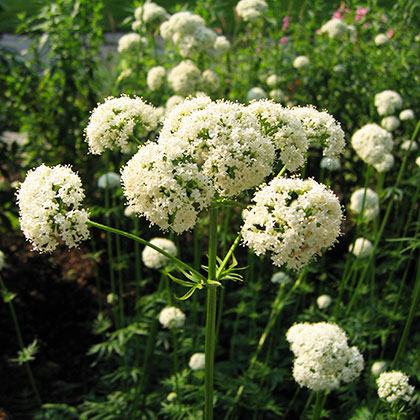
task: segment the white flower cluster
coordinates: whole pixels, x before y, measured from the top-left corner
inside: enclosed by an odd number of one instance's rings
[[[296,357],[294,361],[293,374],[296,381],[301,385],[315,391],[321,391],[330,390],[338,388],[341,382],[350,382],[356,379],[360,374],[364,365],[363,358],[359,351],[356,347],[349,347],[347,343],[347,337],[344,331],[335,324],[331,323],[322,322],[313,324],[307,323],[296,324],[289,329],[286,335],[287,341],[291,342],[291,349]]]
[[[146,267],[158,270],[162,268],[170,262],[170,259],[147,245],[142,252],[142,258],[143,262]],[[149,242],[154,245],[162,249],[172,256],[177,256],[177,248],[175,244],[171,240],[164,238],[152,238]]]
[[[100,176],[97,183],[98,188],[103,189],[111,189],[111,190],[120,188],[121,184],[120,183],[120,176],[117,174],[113,172],[109,172]]]
[[[205,354],[203,353],[196,353],[192,355],[189,361],[189,367],[194,371],[203,370],[205,367]]]
[[[178,64],[178,65],[171,69],[168,75],[168,80],[169,84],[172,88],[176,94],[186,96],[195,92],[201,83],[201,72],[191,60],[185,60]]]
[[[78,246],[81,241],[88,239],[89,235],[87,224],[89,212],[81,207],[81,203],[84,197],[84,193],[79,176],[68,167],[59,165],[51,168],[43,164],[37,168],[28,172],[24,181],[17,192],[17,200],[20,210],[20,225],[25,236],[32,244],[34,249],[43,252],[52,252],[58,245],[57,238],[61,238],[69,248]]]
[[[348,25],[344,23],[341,19],[337,18],[333,18],[324,24],[320,29],[321,33],[327,33],[330,38],[340,38],[344,36],[348,31]]]
[[[383,118],[381,121],[381,126],[388,131],[394,131],[400,126],[400,122],[398,118],[396,116],[392,115],[393,116],[388,116]]]
[[[263,0],[240,0],[236,6],[236,11],[239,16],[246,22],[250,21],[251,22],[256,20],[268,10],[268,4]]]
[[[271,74],[267,79],[266,82],[269,87],[274,88],[278,86],[281,82],[282,81],[281,77],[275,74]]]
[[[214,70],[207,69],[202,73],[201,84],[201,88],[205,91],[211,93],[212,93],[218,90],[220,86],[220,79],[216,72],[212,71]]]
[[[156,128],[158,124],[157,116],[154,107],[146,103],[140,98],[137,97],[133,98],[123,95],[118,98],[110,97],[106,98],[104,103],[98,105],[92,112],[87,126],[85,130],[86,140],[89,145],[89,149],[92,154],[99,154],[103,153],[105,149],[113,149],[119,146],[123,152],[128,150],[128,140],[133,134],[136,127],[142,127],[148,130],[152,130]]]
[[[400,371],[391,371],[389,372],[384,372],[380,374],[376,381],[378,388],[378,396],[381,398],[386,399],[387,402],[392,403],[398,400],[402,400],[408,402],[410,401],[414,392],[414,387],[409,384],[409,377]]]
[[[363,218],[368,221],[372,220],[378,216],[380,211],[379,204],[379,198],[376,192],[369,188],[366,189],[362,188],[353,192],[350,201],[350,209],[353,213],[357,215],[363,213]]]
[[[269,97],[273,100],[277,102],[283,102],[283,104],[286,100],[286,96],[284,92],[281,89],[277,88],[272,90],[269,93]]]
[[[143,22],[145,24],[151,24],[167,20],[170,16],[164,8],[152,2],[146,1],[143,6],[136,7],[134,14],[135,18],[135,22],[133,24],[133,28],[139,28]]]
[[[147,46],[147,42],[146,38],[142,37],[140,37],[140,35],[136,33],[129,33],[124,35],[119,39],[118,44],[118,52],[121,53],[140,47],[145,47]]]
[[[185,58],[190,57],[204,51],[211,49],[214,45],[217,38],[216,32],[206,27],[204,19],[200,16],[187,11],[182,11],[171,16],[169,20],[163,22],[160,28],[160,32],[162,37],[167,40],[171,40],[174,44],[178,46],[180,54]]]
[[[341,167],[341,163],[339,159],[337,158],[332,158],[324,157],[321,159],[320,166],[322,169],[326,169],[330,171],[336,171],[340,169]]]
[[[373,250],[373,246],[372,242],[365,238],[361,237],[357,238],[355,242],[349,246],[349,252],[359,258],[366,258],[371,254]]]
[[[328,112],[316,110],[313,106],[308,106],[306,107],[296,107],[292,108],[294,116],[302,122],[303,128],[310,144],[319,145],[323,148],[323,155],[331,159],[337,158],[341,154],[343,153],[345,146],[345,136],[339,122],[334,119]]]
[[[377,377],[383,372],[386,370],[387,364],[385,361],[377,361],[373,363],[371,367],[371,373],[376,377]]]
[[[153,91],[159,89],[163,84],[165,80],[166,76],[166,71],[164,67],[162,66],[156,66],[151,68],[148,72],[147,77],[147,85],[149,89]]]
[[[231,47],[231,43],[230,42],[226,37],[221,35],[222,36],[217,36],[212,48],[211,51],[216,57],[220,57],[228,51],[229,51]]]
[[[389,38],[386,36],[387,35],[382,33],[375,36],[374,41],[376,46],[380,46],[385,44],[389,42]]]
[[[160,313],[158,318],[160,323],[166,328],[180,328],[184,325],[186,317],[184,313],[180,309],[176,307],[165,307]]]
[[[406,109],[402,111],[401,111],[399,115],[399,119],[402,121],[404,121],[413,120],[415,117],[414,111],[410,109]]]
[[[393,135],[373,122],[364,126],[354,133],[351,140],[352,145],[356,152],[363,161],[373,166],[380,172],[386,171],[391,168],[394,161],[393,155],[390,153],[393,146]]]
[[[274,273],[271,278],[271,282],[274,284],[283,284],[283,285],[287,284],[291,282],[291,278],[288,274],[283,271],[279,271],[275,273]]]
[[[401,108],[403,104],[403,101],[401,97],[397,92],[390,90],[386,90],[375,95],[374,103],[377,109],[379,115],[390,115],[395,113],[395,111]]]
[[[301,69],[305,68],[309,66],[310,62],[309,58],[306,56],[299,56],[295,58],[293,62],[293,67],[297,69]]]
[[[332,302],[332,298],[328,295],[321,295],[317,298],[316,302],[319,309],[324,309],[328,308],[331,304]]]
[[[343,216],[339,201],[335,195],[325,186],[311,179],[303,180],[296,178],[274,178],[270,183],[259,190],[252,199],[256,204],[250,207],[246,213],[242,233],[244,243],[252,248],[257,255],[264,254],[270,252],[273,263],[277,266],[287,265],[290,269],[298,270],[303,267],[313,256],[321,254],[324,249],[330,247],[335,243],[340,232],[340,227]]]
[[[258,87],[252,87],[247,93],[247,101],[249,102],[258,100],[262,99],[267,98],[267,93],[262,88]]]
[[[306,158],[306,154],[309,146],[307,136],[299,117],[294,110],[288,109],[277,103],[267,100],[262,100],[253,103],[248,106],[249,110],[256,114],[261,125],[263,133],[272,140],[279,155],[279,158],[289,171],[295,171],[304,165]]]

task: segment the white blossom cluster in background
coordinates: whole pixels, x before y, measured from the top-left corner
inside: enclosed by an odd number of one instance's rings
[[[176,66],[171,69],[168,74],[168,82],[169,84],[176,94],[186,96],[193,93],[197,91],[201,84],[201,73],[197,66],[190,60],[184,60]]]
[[[121,53],[128,51],[136,50],[137,54],[140,48],[146,48],[148,43],[146,38],[142,37],[141,38],[139,34],[132,32],[134,33],[129,33],[124,35],[119,39],[118,44],[118,52]]]
[[[184,325],[186,317],[185,315],[179,308],[171,306],[172,307],[167,307],[162,310],[159,315],[158,318],[163,327],[170,329],[173,328],[180,328]]]
[[[294,59],[293,63],[293,67],[297,69],[302,69],[308,67],[310,64],[310,59],[306,56],[298,56]]]
[[[113,172],[109,172],[102,175],[98,178],[97,187],[103,189],[107,189],[107,188],[111,190],[120,188],[121,186],[120,180],[120,176],[117,174]]]
[[[323,33],[327,33],[330,38],[340,38],[344,36],[349,31],[348,26],[348,25],[338,18],[333,18],[327,22],[321,27],[320,32]]]
[[[124,152],[128,150],[130,136],[134,136],[134,131],[136,127],[148,130],[152,130],[156,128],[158,124],[156,110],[153,106],[146,103],[139,97],[131,98],[123,94],[120,98],[108,97],[92,111],[88,124],[85,130],[86,140],[89,145],[89,149],[92,154],[101,154],[107,149],[114,149],[118,147]]]
[[[156,269],[160,269],[164,267],[170,262],[169,258],[159,252],[148,246],[146,246],[142,253],[142,260],[145,266],[149,268]],[[164,238],[152,238],[149,242],[154,245],[165,251],[169,254],[173,256],[177,256],[177,248],[175,244],[171,240]]]
[[[240,0],[236,6],[236,11],[238,15],[246,22],[252,22],[256,20],[262,16],[268,9],[267,3],[263,0]]]
[[[293,376],[300,386],[304,386],[315,391],[322,391],[335,389],[339,387],[341,382],[347,383],[356,379],[360,374],[364,366],[363,357],[356,347],[349,347],[347,343],[347,337],[344,331],[335,324],[331,323],[321,322],[312,324],[308,323],[304,323],[296,324],[289,329],[286,335],[287,340],[291,345],[291,349],[295,356],[293,371]]]
[[[187,11],[182,11],[173,15],[166,21],[161,24],[160,29],[160,33],[163,39],[172,41],[178,48],[181,56],[185,58],[191,57],[196,55],[203,51],[213,49],[217,36],[216,32],[206,27],[204,19],[200,16]]]
[[[277,267],[287,264],[288,268],[297,270],[303,267],[309,260],[334,244],[340,233],[340,227],[343,216],[339,201],[335,195],[325,186],[311,179],[303,180],[296,178],[281,178],[277,177],[258,191],[253,198],[255,205],[251,206],[244,216],[244,224],[242,230],[243,242],[259,255],[269,252],[273,262]]]
[[[384,116],[393,114],[402,107],[403,101],[401,97],[397,92],[390,90],[386,90],[375,95],[374,103],[377,108],[378,114]]]
[[[376,124],[372,123],[364,126],[354,133],[351,140],[352,145],[356,152],[363,161],[374,166],[378,172],[383,172],[389,170],[393,166],[394,158],[392,154],[390,153],[393,147],[393,138],[391,133]]]
[[[389,41],[389,39],[386,34],[385,34],[382,33],[375,36],[374,41],[376,46],[380,46],[388,43]]]
[[[89,235],[87,224],[89,214],[87,210],[80,207],[85,195],[79,176],[68,167],[59,165],[51,168],[42,164],[37,168],[28,172],[24,181],[17,192],[17,200],[20,210],[20,224],[25,237],[33,244],[33,249],[42,252],[52,252],[57,246],[60,237],[69,248],[78,246],[81,241],[88,239]]]
[[[360,237],[355,240],[354,244],[351,244],[349,248],[349,252],[359,258],[366,258],[371,254],[373,250],[373,246],[372,242],[365,238]]]
[[[205,367],[205,354],[203,353],[196,353],[192,355],[189,361],[189,367],[194,371],[203,370]]]
[[[380,209],[379,206],[379,198],[376,192],[369,188],[366,189],[362,188],[353,192],[350,199],[350,210],[356,215],[363,213],[363,218],[368,221],[375,219],[379,214]]]
[[[147,84],[148,88],[152,91],[159,89],[164,83],[166,78],[166,71],[164,67],[162,66],[156,66],[151,68],[148,72],[147,77]]]
[[[159,23],[168,19],[170,16],[164,8],[152,2],[146,1],[144,4],[136,8],[134,13],[135,19],[132,25],[132,29],[138,32],[143,24],[148,25]]]
[[[378,388],[378,396],[381,398],[386,399],[387,402],[392,403],[401,400],[406,402],[410,401],[414,392],[414,387],[409,384],[409,377],[400,371],[391,371],[389,372],[384,372],[380,374],[376,381]]]

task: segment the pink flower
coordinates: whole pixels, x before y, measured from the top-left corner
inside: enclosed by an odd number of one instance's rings
[[[386,34],[388,38],[392,38],[393,34],[394,36],[394,31],[392,28],[388,30]]]
[[[282,44],[286,44],[288,42],[289,38],[286,36],[281,38],[280,39],[280,43]]]
[[[261,50],[261,48],[259,47],[257,48],[256,49],[256,53],[259,53]]]
[[[282,30],[284,31],[288,29],[290,25],[289,22],[284,22],[282,25]]]
[[[335,18],[340,19],[342,16],[340,12],[341,11],[337,11],[333,13],[333,18]]]
[[[292,18],[288,16],[284,16],[286,17],[283,17],[283,21],[284,23],[289,22],[293,19]]]
[[[365,8],[360,8],[356,10],[356,15],[362,16],[366,16],[367,14],[367,9]]]
[[[321,29],[317,29],[319,30],[316,30],[316,34],[321,35],[322,34]]]

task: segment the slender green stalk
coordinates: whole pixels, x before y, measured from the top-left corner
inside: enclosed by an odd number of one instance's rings
[[[316,401],[313,414],[313,420],[319,420],[322,410],[326,400],[327,394],[324,390],[324,392],[319,391],[315,393],[316,395]]]
[[[213,420],[213,398],[214,376],[214,364],[215,344],[216,334],[215,336],[216,308],[217,288],[213,285],[207,285],[207,302],[206,325],[205,352],[205,401],[204,420]],[[217,234],[217,220],[218,212],[216,208],[210,208],[210,215],[209,248],[208,256],[209,260],[208,267],[208,280],[216,280]]]
[[[172,328],[173,346],[174,346],[173,357],[173,364],[175,380],[175,390],[177,397],[176,399],[178,408],[180,408],[181,401],[181,397],[179,388],[178,371],[178,347],[177,334],[177,330],[176,328]]]
[[[315,394],[315,391],[311,391],[308,397],[302,412],[301,413],[300,420],[301,420],[305,419],[306,415],[306,413],[312,401]]]
[[[117,229],[107,226],[90,220],[86,223],[90,226],[126,237],[142,244],[150,247],[163,255],[174,262],[178,266],[183,269],[189,271],[193,273],[199,277],[205,280],[203,276],[199,272],[189,265],[160,248],[146,240],[140,237],[130,233]]]
[[[17,317],[12,300],[11,296],[7,301],[11,314],[16,332],[19,344],[21,351],[24,351],[25,346],[23,340],[19,324]],[[28,377],[38,405],[41,407],[42,405],[42,401],[37,387],[28,361],[27,360],[24,364]],[[0,275],[0,283],[2,290],[4,298],[10,294],[7,289]]]

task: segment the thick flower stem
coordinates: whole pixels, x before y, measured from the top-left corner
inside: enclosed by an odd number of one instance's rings
[[[207,301],[206,324],[205,353],[205,403],[204,420],[213,420],[213,397],[214,375],[214,363],[215,345],[216,333],[215,329],[216,323],[216,310],[217,286],[211,285],[207,285]],[[209,251],[208,254],[209,261],[208,266],[208,280],[215,280],[216,276],[217,237],[217,218],[218,212],[216,208],[211,208],[210,213]]]

